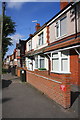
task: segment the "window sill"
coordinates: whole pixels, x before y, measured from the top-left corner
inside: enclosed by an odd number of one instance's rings
[[[64,34],[64,35],[57,37],[56,37],[55,41],[57,41],[66,37],[67,37],[67,34]]]
[[[59,72],[51,71],[51,73],[58,74],[71,74],[71,72]]]

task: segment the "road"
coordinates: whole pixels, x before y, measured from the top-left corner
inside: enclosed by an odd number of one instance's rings
[[[19,78],[15,77],[10,74],[7,74],[3,76],[3,80],[2,81],[3,85],[2,92],[2,118],[77,118],[78,116],[78,115],[75,111],[70,108],[71,109],[65,109],[50,99],[45,95],[41,92],[37,90],[29,84],[27,83],[22,83]]]

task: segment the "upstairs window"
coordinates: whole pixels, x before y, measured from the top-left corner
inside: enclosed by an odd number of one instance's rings
[[[32,48],[32,44],[31,39],[29,42],[28,40],[28,46],[30,51]]]
[[[62,18],[56,22],[56,36],[57,38],[66,34],[67,30],[65,29],[67,29],[66,24],[67,24],[66,20],[66,16]]]
[[[59,22],[57,22],[56,25],[56,37],[59,37]]]
[[[39,40],[38,45],[43,45],[44,44],[44,40],[43,31],[39,36]]]
[[[60,36],[65,35],[67,31],[66,28],[67,28],[66,23],[66,16],[64,17],[60,20]]]

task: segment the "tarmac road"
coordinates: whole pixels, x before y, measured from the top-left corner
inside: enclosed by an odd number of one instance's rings
[[[20,79],[16,77],[12,76],[10,75],[12,74],[5,74],[7,75],[3,75],[3,79],[2,81],[3,85],[2,92],[2,118],[76,118],[78,117],[78,113],[77,113],[73,110],[69,109],[65,109],[63,108],[59,105],[53,101],[48,98],[48,97],[37,90],[29,84],[27,83],[21,83]]]

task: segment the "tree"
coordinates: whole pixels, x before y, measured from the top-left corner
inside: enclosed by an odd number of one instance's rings
[[[16,32],[15,27],[16,27],[15,22],[12,21],[11,17],[9,17],[5,15],[3,17],[3,29],[2,42],[2,58],[3,60],[6,53],[8,50],[8,46],[11,46],[12,44],[12,40],[9,36],[15,33]]]

